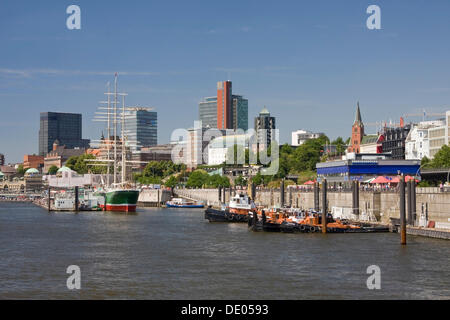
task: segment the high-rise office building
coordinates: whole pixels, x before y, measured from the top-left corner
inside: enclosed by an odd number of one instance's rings
[[[199,103],[199,118],[202,122],[202,126],[204,127],[215,128],[217,127],[217,97],[205,97],[204,100]]]
[[[232,95],[232,85],[231,81],[217,82],[217,96],[204,98],[199,104],[199,118],[202,122],[202,126],[206,127],[222,129],[239,129],[248,130],[248,100],[243,98],[241,95]]]
[[[39,155],[44,156],[51,151],[55,140],[58,140],[60,145],[65,145],[67,149],[80,148],[89,148],[89,139],[82,139],[82,114],[50,112],[41,112],[40,117],[39,144]]]
[[[232,114],[232,85],[231,81],[217,82],[217,129],[232,129],[232,123],[233,119]]]
[[[125,125],[127,139],[131,142],[130,145],[132,145],[131,150],[134,151],[139,150],[143,147],[148,147],[157,145],[157,111],[150,111],[146,108],[135,107],[130,109],[126,112]]]
[[[258,117],[255,117],[255,123],[254,128],[256,132],[257,138],[258,149],[263,149],[270,145],[271,141],[276,139],[275,134],[275,117],[271,117],[269,112],[265,106],[259,114]]]
[[[244,131],[248,130],[248,100],[239,95],[232,95],[232,112],[233,118],[232,125],[232,129],[236,130],[239,129],[243,129]]]

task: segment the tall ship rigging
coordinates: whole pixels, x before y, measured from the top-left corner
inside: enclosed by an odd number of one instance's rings
[[[137,141],[131,141],[127,139],[127,132],[125,126],[128,108],[124,106],[126,93],[119,93],[117,90],[117,84],[118,76],[116,72],[115,79],[114,92],[110,92],[109,83],[108,84],[107,101],[102,102],[108,105],[105,107],[99,107],[99,109],[107,111],[97,112],[94,121],[107,121],[107,139],[100,140],[100,148],[101,152],[104,156],[100,159],[90,160],[85,160],[93,162],[89,165],[98,165],[99,161],[104,164],[100,164],[107,167],[106,183],[104,181],[104,186],[100,192],[104,194],[105,198],[104,210],[111,211],[135,212],[140,191],[132,187],[132,183],[127,170],[131,163],[140,162],[127,160],[131,146],[137,146]],[[122,107],[119,106],[119,96],[122,100]],[[121,135],[119,139],[118,132],[119,122]],[[111,170],[113,180],[111,183]]]

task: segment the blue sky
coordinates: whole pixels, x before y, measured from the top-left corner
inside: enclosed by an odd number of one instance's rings
[[[0,152],[5,154],[7,162],[21,161],[24,154],[38,153],[39,111],[79,112],[83,114],[83,138],[98,139],[102,128],[91,121],[108,82],[113,80],[113,72],[119,72],[119,88],[129,93],[127,104],[155,107],[158,112],[160,143],[167,143],[173,129],[191,127],[198,116],[198,103],[202,97],[216,95],[216,81],[232,79],[234,92],[249,98],[249,126],[253,126],[253,119],[265,104],[277,120],[281,142],[290,142],[290,132],[300,128],[324,132],[331,138],[350,135],[356,103],[359,99],[364,122],[397,120],[403,114],[420,112],[423,108],[433,112],[448,110],[450,105],[450,1],[236,1],[8,1],[0,0]],[[66,25],[66,7],[75,3],[81,7],[81,30],[67,30]],[[381,7],[381,30],[367,30],[366,25],[366,7],[375,3]],[[375,127],[368,127],[367,131],[376,131]]]

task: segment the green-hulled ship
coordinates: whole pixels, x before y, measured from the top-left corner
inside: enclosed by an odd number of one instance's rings
[[[112,211],[135,212],[139,195],[139,190],[133,189],[130,183],[126,181],[127,173],[127,163],[133,161],[127,161],[127,150],[134,142],[127,139],[125,127],[126,111],[134,108],[126,108],[124,98],[126,94],[117,92],[117,72],[115,75],[115,88],[114,92],[110,92],[108,83],[108,93],[105,94],[108,96],[108,106],[105,108],[108,112],[97,112],[103,116],[96,120],[103,121],[107,121],[107,129],[108,137],[106,142],[102,136],[101,144],[107,155],[107,159],[99,160],[107,163],[107,180],[103,191],[101,192],[106,200],[102,206],[103,210]],[[118,113],[118,96],[122,97],[122,110]],[[117,125],[121,121],[121,135],[120,140],[117,134]],[[113,183],[110,185],[110,167],[111,163],[113,168]],[[120,166],[121,181],[117,182],[118,168]],[[113,129],[113,135],[111,138],[111,129]],[[98,162],[98,159],[90,161]],[[120,152],[121,158],[117,157]],[[109,98],[113,96],[113,101]],[[111,155],[111,150],[114,153]],[[118,118],[120,115],[120,121]]]
[[[139,190],[125,189],[116,189],[106,192],[105,210],[109,211],[118,211],[131,212],[135,212],[136,210],[137,201],[139,196]]]

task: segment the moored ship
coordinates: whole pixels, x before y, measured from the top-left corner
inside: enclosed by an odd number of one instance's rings
[[[197,202],[193,201],[189,201],[181,198],[174,198],[171,200],[166,202],[166,206],[170,208],[203,208],[205,204]]]
[[[137,202],[139,195],[139,190],[127,189],[114,189],[106,192],[106,199],[104,207],[108,211],[115,211],[132,212],[136,211]]]
[[[205,210],[205,218],[211,222],[247,222],[249,217],[249,213],[256,209],[256,208],[252,200],[245,194],[237,194],[231,198],[228,206],[224,206],[220,209],[215,209],[210,207]]]

